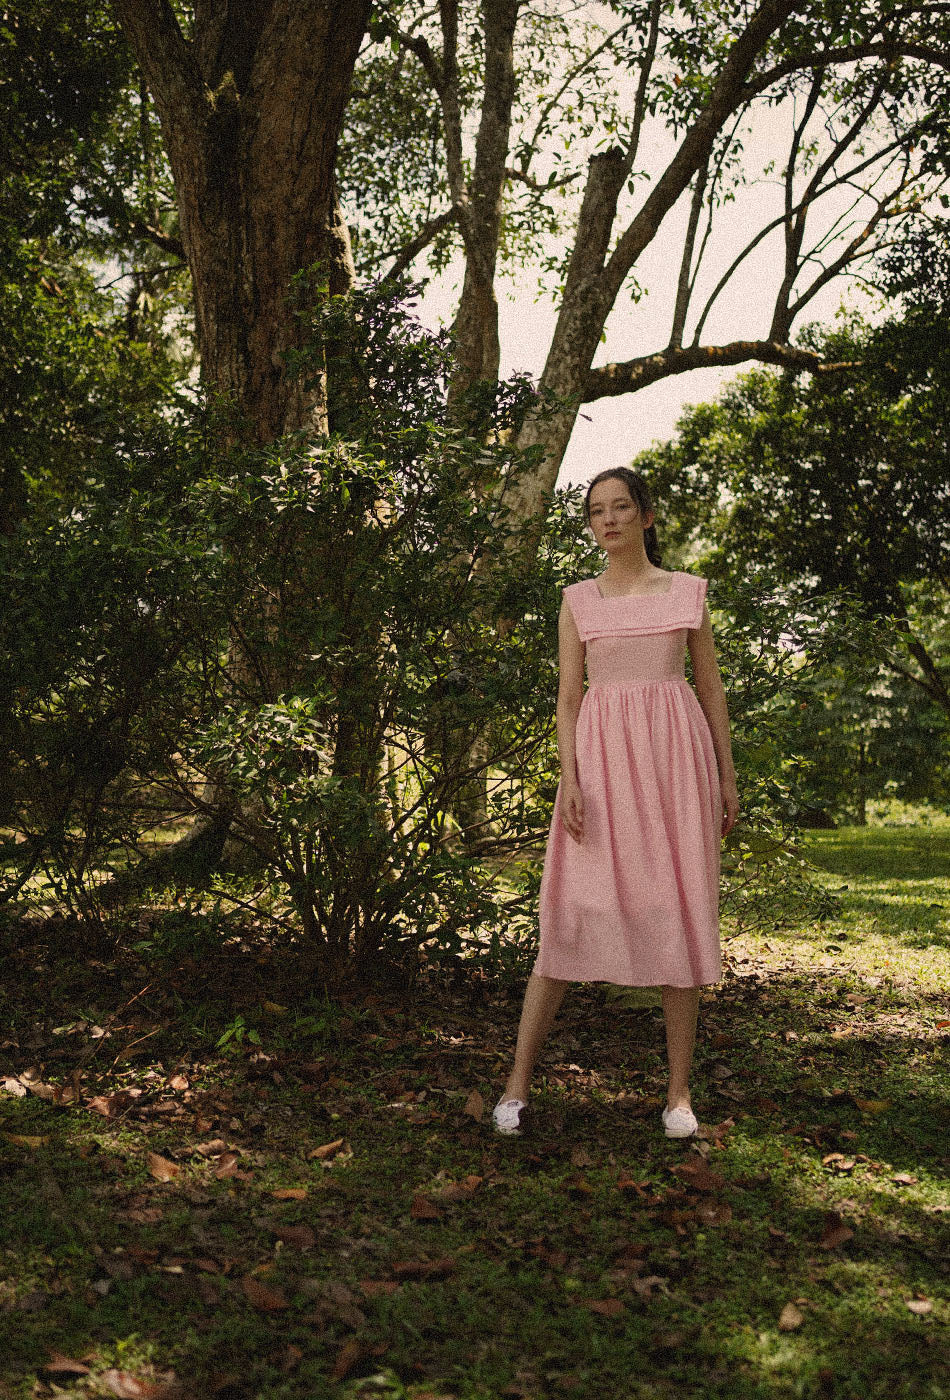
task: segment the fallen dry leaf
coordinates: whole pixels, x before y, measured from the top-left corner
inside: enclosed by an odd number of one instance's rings
[[[341,1138],[312,1149],[308,1154],[308,1159],[328,1160],[337,1154],[344,1145],[345,1139]]]
[[[215,1138],[202,1143],[196,1144],[194,1150],[200,1153],[204,1156],[215,1156],[223,1152],[226,1148],[226,1143],[224,1139],[219,1138]]]
[[[726,1184],[725,1179],[719,1174],[710,1169],[704,1161],[692,1162],[688,1161],[680,1164],[672,1169],[673,1173],[685,1182],[687,1186],[700,1191],[715,1191],[723,1188]]]
[[[392,1294],[398,1290],[400,1285],[397,1280],[361,1280],[359,1286],[366,1298],[371,1298],[375,1296]]]
[[[794,1330],[801,1326],[805,1320],[804,1315],[794,1303],[788,1302],[783,1308],[778,1321],[778,1330],[783,1331],[789,1331]]]
[[[430,1198],[441,1203],[450,1203],[470,1198],[483,1180],[482,1176],[470,1175],[460,1181],[448,1180],[430,1190]]]
[[[60,1106],[67,1106],[71,1104],[80,1104],[81,1098],[80,1071],[74,1070],[70,1084],[59,1084],[54,1087],[54,1102]]]
[[[164,1214],[163,1210],[158,1207],[133,1207],[123,1210],[115,1210],[116,1217],[133,1223],[153,1223],[162,1219]]]
[[[252,1306],[262,1311],[276,1311],[286,1309],[289,1305],[287,1298],[280,1289],[264,1283],[250,1274],[242,1278],[242,1288],[246,1297]]]
[[[288,1343],[282,1359],[280,1363],[282,1368],[285,1372],[289,1372],[297,1367],[304,1357],[304,1353],[302,1349],[294,1344]]]
[[[892,1182],[899,1185],[906,1185],[915,1184],[919,1179],[915,1176],[908,1173],[896,1173],[891,1176]]]
[[[333,1380],[343,1380],[366,1354],[364,1344],[355,1338],[351,1338],[342,1344],[337,1354],[331,1374]]]
[[[24,1135],[3,1133],[3,1135],[7,1140],[15,1145],[25,1147],[34,1150],[48,1143],[50,1139],[48,1135]]]
[[[299,1248],[306,1248],[313,1247],[316,1243],[316,1235],[312,1228],[305,1224],[272,1225],[272,1232],[283,1242]]]
[[[114,1117],[128,1108],[135,1102],[135,1097],[128,1090],[121,1090],[110,1095],[93,1097],[86,1102],[86,1108],[108,1118]]]
[[[463,1113],[477,1121],[481,1121],[484,1115],[485,1109],[485,1102],[483,1097],[477,1089],[471,1091],[467,1099],[463,1108]]]
[[[591,1311],[607,1317],[616,1317],[622,1315],[626,1310],[623,1301],[617,1298],[609,1298],[601,1300],[585,1300],[585,1306]]]
[[[848,1172],[852,1170],[856,1164],[855,1158],[847,1157],[841,1153],[836,1152],[828,1154],[822,1158],[822,1164],[831,1167],[840,1172]]]
[[[180,1175],[181,1167],[175,1163],[154,1152],[148,1152],[147,1157],[149,1172],[155,1179],[161,1182],[169,1182]]]
[[[392,1272],[398,1280],[410,1279],[421,1280],[446,1277],[455,1270],[455,1259],[449,1255],[433,1260],[415,1260],[398,1262],[392,1266]]]
[[[215,1178],[221,1180],[233,1177],[238,1173],[239,1156],[235,1151],[221,1153],[216,1160],[214,1174]]]
[[[834,1211],[830,1211],[825,1214],[823,1233],[819,1241],[820,1248],[828,1250],[835,1248],[854,1236],[854,1231],[843,1222],[839,1214]]]
[[[182,1091],[186,1090],[190,1087],[189,1080],[183,1075],[178,1074],[172,1077],[169,1081],[169,1087],[173,1090],[178,1091]]]
[[[570,1156],[570,1161],[572,1165],[578,1168],[583,1168],[593,1166],[595,1159],[583,1145],[577,1145],[572,1150]]]
[[[433,1202],[425,1193],[417,1192],[413,1197],[410,1209],[411,1218],[417,1220],[435,1220],[440,1218],[440,1212]]]
[[[307,1198],[308,1192],[307,1188],[299,1187],[295,1188],[279,1188],[272,1190],[269,1194],[276,1199],[283,1200],[303,1200]]]
[[[18,1077],[5,1077],[0,1085],[5,1092],[9,1093],[13,1096],[19,1098],[25,1097],[28,1091],[26,1086]]]
[[[56,1086],[46,1083],[39,1078],[26,1077],[29,1073],[25,1071],[20,1077],[21,1081],[25,1083],[30,1093],[46,1102],[53,1102],[56,1097]]]
[[[638,1181],[622,1171],[618,1176],[616,1184],[618,1190],[635,1192],[641,1199],[650,1200],[652,1193],[649,1180]]]
[[[98,1379],[107,1386],[111,1394],[122,1400],[169,1400],[180,1393],[174,1382],[159,1382],[142,1379],[127,1371],[110,1369],[103,1372]]]
[[[90,1367],[81,1361],[70,1358],[52,1350],[49,1361],[41,1368],[55,1374],[61,1374],[84,1375],[89,1373]]]
[[[730,1222],[733,1217],[732,1207],[729,1203],[722,1201],[703,1201],[697,1204],[695,1211],[696,1218],[702,1223],[709,1226],[716,1226]]]
[[[876,1115],[887,1111],[892,1105],[892,1101],[887,1099],[865,1099],[852,1095],[852,1100],[859,1110]]]
[[[638,1262],[642,1262],[644,1256],[649,1253],[649,1245],[644,1242],[629,1242],[621,1248],[616,1257],[616,1263],[620,1266],[628,1266]]]
[[[919,1297],[909,1299],[905,1300],[905,1306],[912,1312],[917,1315],[926,1315],[933,1311],[933,1303],[930,1299]]]

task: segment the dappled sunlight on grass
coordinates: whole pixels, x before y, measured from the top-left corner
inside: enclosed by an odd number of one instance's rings
[[[950,1311],[945,1262],[950,1253],[946,953],[917,943],[904,901],[950,903],[950,860],[934,868],[929,829],[899,830],[900,856],[878,880],[865,833],[823,832],[812,847],[843,907],[820,923],[727,939],[724,981],[703,993],[692,1095],[703,1133],[690,1143],[665,1140],[658,1121],[665,1090],[664,1028],[655,994],[624,1003],[602,985],[572,988],[541,1061],[531,1133],[508,1141],[491,1135],[487,1117],[507,1067],[520,1009],[522,979],[423,978],[413,999],[377,992],[332,1003],[301,988],[283,949],[260,935],[240,942],[228,920],[223,946],[189,954],[187,919],[159,949],[138,926],[113,957],[86,961],[67,927],[3,933],[5,1042],[0,1051],[0,1323],[15,1323],[0,1363],[2,1400],[106,1396],[111,1367],[156,1384],[171,1370],[199,1400],[500,1400],[568,1400],[934,1400],[950,1390],[950,1365],[941,1339]],[[54,1350],[88,1368],[67,1378],[42,1369]],[[914,873],[902,893],[900,860]]]

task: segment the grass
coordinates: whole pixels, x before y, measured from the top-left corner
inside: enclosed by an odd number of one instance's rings
[[[516,1030],[521,988],[470,979],[421,988],[412,1002],[384,994],[333,1004],[298,987],[279,947],[233,941],[191,957],[181,929],[171,958],[137,932],[114,955],[85,949],[75,928],[53,922],[4,931],[0,1062],[0,1376],[1,1399],[128,1394],[219,1400],[321,1400],[531,1397],[934,1400],[950,1392],[946,1323],[950,1320],[947,1037],[950,1020],[950,821],[922,827],[847,829],[810,836],[809,850],[842,907],[833,918],[725,940],[726,977],[703,995],[693,1088],[704,1136],[688,1143],[665,1140],[658,1126],[664,1086],[663,1022],[656,1006],[623,1007],[595,986],[572,991],[544,1056],[530,1136],[499,1141],[487,1126]],[[88,1369],[48,1369],[52,1353]]]

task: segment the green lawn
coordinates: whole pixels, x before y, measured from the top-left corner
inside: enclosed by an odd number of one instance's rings
[[[726,978],[703,996],[693,1095],[704,1136],[691,1143],[666,1141],[659,1126],[664,1062],[660,1011],[617,1007],[598,986],[573,991],[543,1061],[532,1134],[516,1141],[494,1139],[487,1122],[512,1047],[522,989],[478,981],[421,990],[412,1004],[386,995],[330,1006],[294,983],[279,950],[235,945],[162,964],[127,945],[118,956],[82,953],[75,932],[52,921],[2,933],[0,995],[0,1353],[0,1397],[132,1395],[220,1400],[531,1397],[929,1400],[950,1395],[950,1224],[947,1039],[950,1033],[950,821],[814,834],[807,849],[842,902],[838,917],[725,941]],[[44,1370],[54,1353],[88,1368]],[[238,1031],[221,1050],[214,1046],[229,1025]]]

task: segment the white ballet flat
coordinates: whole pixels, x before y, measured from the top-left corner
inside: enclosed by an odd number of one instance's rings
[[[520,1119],[523,1112],[527,1106],[525,1102],[518,1099],[501,1100],[495,1107],[492,1114],[493,1124],[496,1132],[507,1135],[519,1135],[522,1130]]]
[[[671,1110],[667,1108],[663,1110],[662,1120],[666,1136],[672,1138],[684,1138],[694,1135],[698,1128],[698,1121],[690,1108],[680,1106]]]

